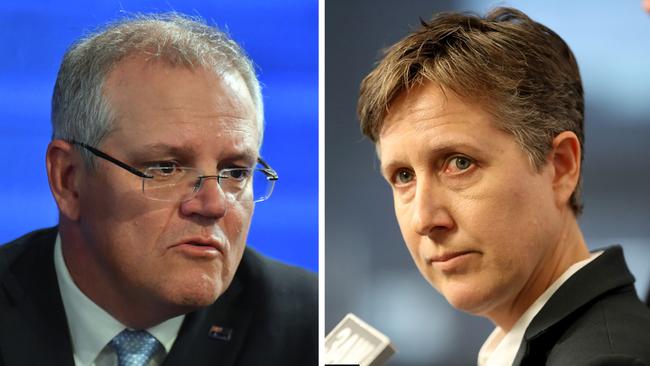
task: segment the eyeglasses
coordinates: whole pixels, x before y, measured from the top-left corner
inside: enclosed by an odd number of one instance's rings
[[[241,202],[247,201],[260,202],[269,198],[273,190],[275,183],[279,178],[277,173],[262,159],[258,157],[257,161],[261,168],[227,168],[219,170],[216,175],[205,175],[197,168],[176,166],[174,162],[161,162],[152,167],[148,167],[141,171],[87,144],[73,140],[69,143],[82,147],[98,157],[106,160],[120,167],[137,176],[142,178],[142,191],[147,198],[160,201],[187,201],[195,197],[201,188],[205,179],[216,179],[218,185],[225,194]]]

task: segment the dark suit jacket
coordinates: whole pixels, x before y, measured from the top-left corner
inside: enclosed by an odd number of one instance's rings
[[[165,361],[164,365],[316,365],[318,356],[318,296],[316,275],[269,259],[247,248],[231,286],[213,305],[187,315],[176,340]],[[0,248],[0,366],[45,365],[74,366],[71,339],[54,269],[53,251],[57,230],[53,228],[32,232]],[[213,324],[232,331],[230,339],[224,341],[225,332],[208,335]]]
[[[525,335],[513,365],[560,365],[564,366],[597,365],[650,365],[650,311],[639,299],[633,286],[634,278],[626,266],[621,248],[617,246],[608,249],[596,259],[577,272],[558,289],[540,311],[525,331]]]

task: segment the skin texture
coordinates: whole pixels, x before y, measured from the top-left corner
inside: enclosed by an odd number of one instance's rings
[[[243,254],[254,205],[237,201],[221,191],[215,179],[207,179],[195,198],[185,202],[163,202],[147,199],[142,192],[142,179],[102,159],[97,159],[96,171],[88,171],[82,163],[78,152],[65,141],[53,140],[48,148],[47,162],[50,184],[60,209],[60,228],[65,262],[77,286],[93,301],[127,326],[134,328],[146,328],[173,317],[213,303],[229,286]],[[214,175],[220,168],[254,166],[258,155],[259,140],[252,98],[239,74],[226,74],[219,76],[200,68],[192,70],[137,56],[133,56],[119,62],[105,82],[105,94],[116,115],[115,128],[97,148],[141,170],[155,161],[177,161],[179,165],[199,168],[207,175]],[[199,240],[210,241],[218,248],[209,254],[186,243]]]
[[[464,102],[452,92],[444,91],[436,84],[429,82],[402,93],[392,104],[381,131],[377,147],[383,175],[392,188],[397,219],[408,250],[423,277],[456,308],[477,315],[485,316],[507,331],[540,294],[572,264],[589,256],[588,251],[568,202],[578,180],[580,168],[580,147],[576,135],[571,132],[563,132],[556,137],[547,164],[538,172],[514,137],[497,128],[490,115],[476,105]]]

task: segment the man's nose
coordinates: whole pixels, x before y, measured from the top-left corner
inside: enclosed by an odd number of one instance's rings
[[[227,211],[228,204],[229,199],[222,189],[216,176],[211,176],[202,178],[201,186],[195,196],[181,205],[181,209],[184,215],[191,215],[195,214],[211,218],[217,219],[224,216]]]
[[[415,196],[411,204],[413,205],[412,212],[412,218],[413,228],[419,235],[426,236],[430,236],[436,233],[443,233],[453,229],[455,225],[453,218],[449,210],[448,194],[443,187],[438,187],[432,179],[425,179],[417,182],[417,186]]]

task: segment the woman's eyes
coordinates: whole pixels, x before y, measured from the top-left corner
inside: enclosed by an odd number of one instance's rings
[[[455,155],[448,158],[442,163],[441,172],[443,175],[452,176],[460,175],[469,171],[476,165],[476,161],[473,159],[463,155]],[[414,181],[416,177],[415,172],[409,168],[400,168],[395,171],[390,180],[392,184],[397,187],[408,185]]]
[[[444,172],[450,174],[459,174],[471,168],[475,164],[474,160],[468,157],[460,155],[456,155],[458,156],[453,156],[447,160],[444,168]]]
[[[398,186],[400,185],[404,185],[410,183],[414,178],[415,177],[413,172],[409,170],[405,169],[399,169],[395,174],[393,179],[392,180],[394,185]]]

